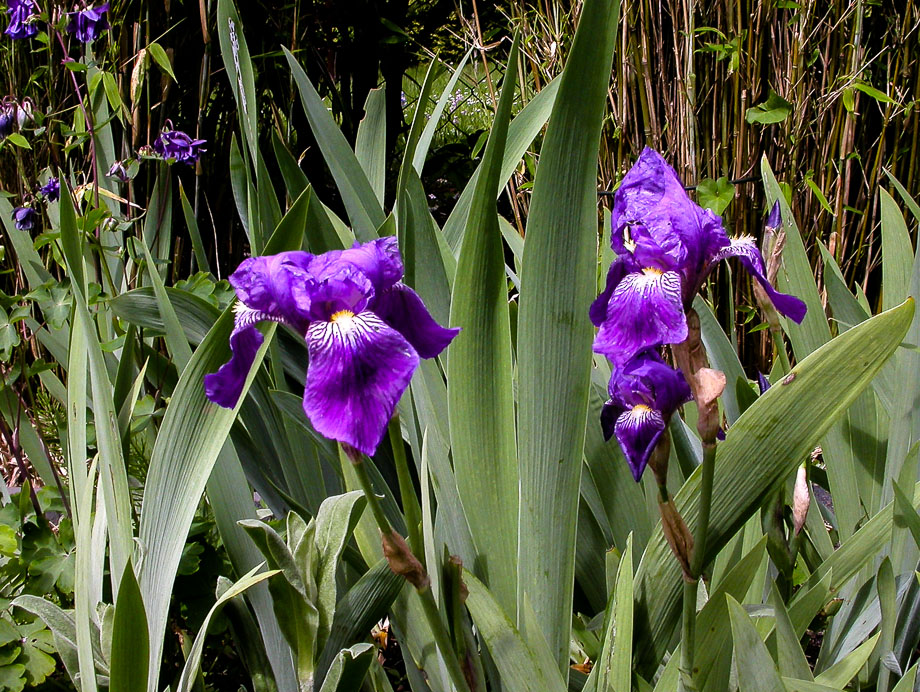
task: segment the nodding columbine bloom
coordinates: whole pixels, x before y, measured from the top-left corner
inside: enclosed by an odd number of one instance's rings
[[[182,131],[169,129],[163,131],[154,143],[153,148],[159,155],[166,159],[171,159],[191,165],[199,159],[200,155],[205,151],[202,147],[207,141],[202,139],[193,139]]]
[[[10,23],[4,33],[13,39],[23,39],[32,37],[38,33],[38,28],[33,20],[37,15],[38,10],[34,0],[9,0],[7,10],[10,19]]]
[[[35,220],[37,215],[34,209],[28,206],[14,208],[12,217],[15,226],[18,230],[25,231],[30,231],[33,229]]]
[[[618,256],[608,272],[606,287],[590,308],[590,319],[600,328],[594,343],[594,350],[605,355],[616,365],[621,365],[644,349],[662,344],[680,343],[688,337],[685,312],[710,272],[720,260],[736,256],[748,272],[761,284],[779,312],[800,323],[807,308],[798,298],[777,292],[766,278],[763,259],[752,235],[730,239],[723,228],[720,217],[691,201],[675,172],[656,151],[646,147],[624,178],[613,199],[611,246]]]
[[[104,31],[108,30],[110,26],[105,17],[109,9],[109,3],[105,3],[97,7],[91,7],[68,13],[70,22],[66,28],[67,32],[76,35],[77,40],[83,43],[88,43],[94,40]]]
[[[649,349],[638,354],[613,372],[608,387],[610,398],[604,405],[600,416],[605,439],[615,436],[625,456],[636,481],[639,481],[652,453],[666,429],[670,418],[678,407],[691,399],[691,390],[681,371],[667,365],[656,351]]]
[[[229,339],[233,357],[216,372],[205,376],[204,385],[208,399],[226,408],[235,407],[263,337],[255,327],[257,322],[270,321],[288,325],[307,341],[309,360],[303,403],[304,411],[319,434],[346,443],[370,456],[375,451],[420,359],[437,356],[460,331],[439,326],[412,289],[400,282],[404,270],[395,237],[385,237],[341,251],[332,251],[319,255],[298,251],[246,259],[229,278],[238,296],[234,329]]]
[[[60,183],[58,177],[51,177],[45,185],[40,187],[39,191],[45,198],[48,202],[56,202],[60,197]]]
[[[5,97],[0,103],[0,141],[12,133],[16,122],[16,104],[12,101],[11,97]]]

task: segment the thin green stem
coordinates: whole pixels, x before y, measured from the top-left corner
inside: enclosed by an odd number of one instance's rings
[[[696,535],[694,539],[694,548],[691,563],[691,574],[698,579],[706,565],[705,553],[709,529],[716,448],[715,440],[710,442],[704,442],[703,449],[704,454],[702,463],[699,510]]]
[[[356,450],[350,449],[345,449],[343,446],[342,450],[351,463],[359,483],[368,503],[369,507],[381,533],[388,534],[392,532],[392,527],[384,512],[379,498],[376,494],[374,490],[369,476],[364,465],[364,458],[362,454]]]
[[[688,692],[696,690],[694,678],[695,633],[698,580],[695,579],[691,581],[684,580],[683,593],[682,629],[680,644],[679,690]]]
[[[420,529],[421,523],[421,510],[415,490],[406,456],[398,414],[394,414],[389,423],[388,432],[394,456],[403,510],[408,530],[408,542],[411,549],[416,556],[424,556],[424,548]]]
[[[449,676],[455,688],[460,692],[469,692],[470,688],[464,676],[452,644],[451,639],[429,585],[415,588],[428,624],[437,647],[441,653]],[[339,447],[350,462],[379,529],[384,536],[389,536],[395,533],[383,510],[379,497],[375,493],[365,466],[364,456],[359,451],[343,446]]]

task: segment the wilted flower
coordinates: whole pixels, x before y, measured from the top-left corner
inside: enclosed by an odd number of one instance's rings
[[[153,145],[153,148],[161,157],[192,165],[205,150],[200,147],[207,142],[202,139],[193,139],[184,132],[170,129],[162,132]]]
[[[60,183],[58,177],[51,177],[45,185],[39,188],[39,192],[50,202],[56,202],[60,197]]]
[[[235,406],[263,337],[254,324],[267,320],[286,324],[305,338],[310,355],[303,403],[304,411],[319,434],[347,443],[362,452],[372,455],[382,438],[397,403],[407,387],[420,358],[430,358],[439,354],[460,330],[443,328],[433,320],[416,292],[399,281],[404,269],[395,238],[386,237],[345,250],[316,255],[299,251],[246,259],[229,278],[239,298],[234,329],[229,340],[233,357],[215,373],[204,376],[205,393],[212,402],[227,408]]]
[[[115,161],[106,174],[106,176],[115,178],[123,183],[127,182],[129,178],[128,172],[123,162],[121,161]]]
[[[23,231],[30,231],[34,226],[35,219],[37,215],[34,209],[28,206],[14,208],[12,218],[17,229]]]
[[[604,405],[601,415],[601,422],[605,438],[616,437],[636,480],[639,480],[672,415],[679,406],[691,399],[691,391],[681,371],[669,367],[654,350],[647,350],[640,353],[613,372],[608,387],[610,398]]]
[[[70,22],[66,28],[67,32],[76,35],[77,40],[83,43],[91,42],[103,32],[111,27],[104,16],[109,9],[109,2],[97,7],[91,7],[68,13]]]
[[[11,39],[23,39],[32,37],[38,33],[38,28],[32,20],[36,17],[38,10],[34,0],[9,0],[7,10],[10,19],[10,23],[5,32]]]
[[[592,305],[589,313],[593,323],[600,328],[593,349],[620,365],[647,347],[683,342],[687,336],[685,312],[709,273],[721,259],[737,256],[742,264],[761,284],[779,312],[800,323],[804,317],[806,306],[797,298],[777,292],[768,282],[761,254],[752,236],[729,239],[717,214],[700,207],[689,198],[675,172],[658,153],[647,147],[622,182],[614,198],[611,244],[618,257],[610,268],[605,289]]]

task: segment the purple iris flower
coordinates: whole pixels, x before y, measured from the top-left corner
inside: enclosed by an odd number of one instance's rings
[[[13,210],[12,218],[17,229],[23,231],[30,231],[34,226],[35,219],[37,215],[34,209],[29,206],[25,206],[21,207],[18,207]]]
[[[594,343],[594,350],[607,356],[616,365],[621,365],[644,349],[661,344],[681,343],[687,336],[685,312],[709,273],[721,259],[737,256],[745,268],[759,281],[779,312],[800,323],[804,317],[806,306],[797,298],[777,292],[767,281],[763,259],[752,236],[729,239],[719,216],[698,206],[688,196],[675,172],[656,151],[646,147],[636,163],[624,178],[614,198],[611,244],[618,257],[609,270],[605,289],[591,306],[589,313],[592,322],[600,328]]]
[[[616,437],[636,480],[639,481],[652,453],[665,430],[670,418],[677,408],[691,399],[691,390],[680,370],[673,369],[664,362],[656,351],[650,349],[640,353],[613,372],[608,388],[610,399],[604,405],[601,415],[601,423],[605,438]]]
[[[71,21],[66,28],[67,32],[75,34],[78,41],[85,43],[93,41],[104,31],[111,28],[104,15],[109,11],[109,3],[105,3],[97,7],[92,7],[68,13]]]
[[[32,18],[37,16],[37,9],[34,0],[9,0],[8,5],[7,12],[10,17],[10,23],[4,33],[13,39],[23,39],[32,37],[38,33],[38,28],[32,20]]]
[[[60,197],[60,183],[58,177],[51,177],[45,185],[39,188],[39,192],[50,202],[56,202]]]
[[[310,356],[302,407],[316,430],[326,437],[344,442],[367,454],[374,454],[400,397],[408,386],[420,357],[431,358],[439,354],[460,331],[439,326],[412,289],[400,282],[404,269],[395,237],[386,237],[344,250],[315,255],[300,251],[246,259],[229,278],[238,298],[235,326],[230,338],[232,359],[204,379],[205,394],[212,402],[227,408],[235,406],[263,337],[254,324],[265,320],[286,324],[305,338]]]
[[[197,161],[204,149],[200,148],[207,142],[202,139],[193,139],[184,132],[170,129],[162,132],[153,145],[153,149],[163,158],[176,160],[190,165]]]

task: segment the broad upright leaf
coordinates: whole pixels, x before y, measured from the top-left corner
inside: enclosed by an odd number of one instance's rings
[[[586,314],[595,292],[598,220],[596,190],[597,152],[608,87],[619,14],[619,0],[588,0],[584,4],[578,29],[563,74],[540,159],[529,213],[523,259],[517,341],[519,378],[518,440],[521,483],[519,526],[518,606],[528,597],[544,630],[557,666],[567,674],[574,577],[576,523],[590,379],[593,328]]]
[[[506,612],[517,612],[516,582],[518,470],[514,423],[514,401],[512,385],[512,350],[503,251],[494,192],[498,179],[515,86],[515,69],[508,67],[495,122],[483,158],[482,173],[477,184],[463,246],[461,250],[451,304],[450,324],[463,328],[452,344],[448,366],[448,405],[451,446],[457,488],[478,555],[473,567]],[[513,66],[519,42],[515,41],[508,64]]]

